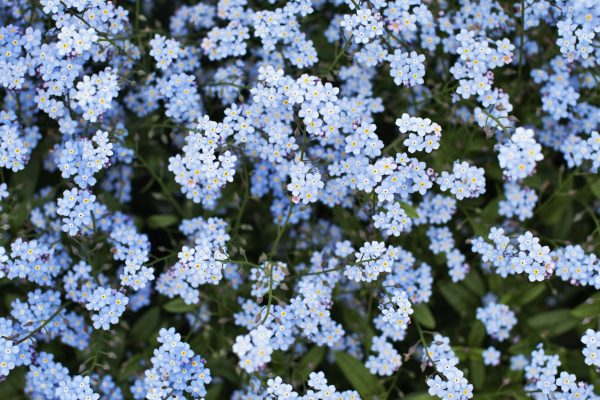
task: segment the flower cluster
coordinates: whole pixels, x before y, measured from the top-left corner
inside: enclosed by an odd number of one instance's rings
[[[382,332],[382,336],[397,341],[404,339],[408,325],[410,322],[410,315],[414,312],[405,292],[400,292],[396,291],[389,299],[389,303],[380,304],[381,316],[375,320],[375,324]]]
[[[239,367],[250,373],[256,371],[261,368],[271,361],[271,356],[273,349],[270,344],[270,340],[273,335],[273,331],[263,326],[259,326],[252,330],[249,334],[237,337],[235,343],[232,348],[234,353],[240,358]]]
[[[233,132],[227,120],[222,123],[211,121],[207,115],[198,121],[197,129],[191,132],[186,139],[186,143],[183,149],[183,156],[177,155],[169,159],[169,169],[175,176],[176,181],[181,185],[182,191],[187,198],[210,207],[215,205],[220,193],[220,188],[227,183],[232,181],[235,173],[234,167],[237,159],[229,150],[221,152],[220,148]]]
[[[541,245],[539,239],[529,232],[512,239],[504,234],[503,228],[492,228],[489,233],[488,238],[493,244],[486,242],[481,236],[472,240],[472,250],[481,256],[483,262],[496,268],[495,272],[504,277],[510,274],[517,274],[526,273],[530,281],[541,281],[551,276],[554,271],[555,265],[551,256],[549,247]]]
[[[92,387],[93,380],[88,376],[80,376],[82,375],[71,376],[67,368],[60,363],[55,361],[52,354],[41,352],[37,358],[36,362],[31,365],[26,377],[26,381],[25,392],[33,398],[58,399],[90,399],[95,400],[100,398],[100,395]]]
[[[144,396],[136,397],[136,399],[144,399],[155,400],[182,396],[186,394],[194,398],[204,398],[207,393],[205,385],[209,384],[212,380],[210,372],[204,365],[205,361],[191,350],[189,344],[181,341],[181,336],[172,328],[162,328],[157,339],[161,346],[155,349],[151,361],[153,367],[145,372],[145,378],[142,384],[145,392]]]
[[[541,395],[550,396],[561,396],[569,398],[580,398],[587,399],[596,398],[593,386],[581,381],[578,382],[576,376],[565,371],[561,371],[560,374],[558,369],[561,365],[558,355],[547,355],[542,344],[538,344],[537,348],[532,353],[528,364],[525,368],[525,376],[529,383],[525,387],[532,391],[539,391]]]
[[[448,190],[455,196],[457,200],[461,200],[465,198],[477,197],[485,193],[485,186],[484,169],[469,165],[469,163],[464,161],[462,162],[456,161],[453,165],[452,172],[443,171],[437,179],[437,182],[443,192]]]
[[[172,39],[167,39],[166,37],[156,34],[149,44],[151,48],[150,54],[155,60],[159,69],[164,70],[168,69],[171,65],[179,56],[183,51],[177,41]]]
[[[446,227],[430,227],[427,232],[427,235],[431,242],[429,248],[435,254],[445,254],[450,276],[454,283],[464,279],[469,270],[469,266],[463,253],[455,247],[455,243],[450,230]]]
[[[469,399],[473,397],[473,385],[468,382],[461,370],[456,367],[459,361],[450,345],[449,339],[439,334],[436,334],[429,346],[425,348],[423,357],[424,363],[435,368],[437,373],[434,377],[427,380],[427,384],[429,388],[428,394],[444,399],[450,398],[464,400]]]
[[[373,15],[370,9],[366,8],[367,9],[358,9],[355,14],[349,15],[344,15],[344,19],[339,24],[352,36],[355,43],[367,44],[374,38],[383,34],[383,24],[381,20],[381,16],[377,14]]]
[[[375,336],[372,341],[371,349],[375,354],[369,356],[365,364],[365,365],[372,374],[383,376],[390,376],[402,366],[402,357],[398,351],[394,348],[393,344],[389,342],[383,337],[379,336]]]
[[[251,295],[259,297],[262,296],[278,287],[279,284],[284,281],[287,269],[284,263],[280,262],[275,263],[266,263],[258,268],[251,268],[249,279],[254,282],[252,288]]]
[[[64,192],[62,198],[58,199],[56,213],[62,217],[62,225],[61,229],[69,235],[72,236],[85,232],[85,228],[93,230],[94,220],[94,214],[96,214],[96,196],[89,191],[74,188]]]
[[[419,398],[463,399],[493,397],[572,399],[598,399],[598,310],[600,227],[600,102],[599,91],[600,8],[595,0],[498,1],[350,0],[217,0],[209,2],[176,1],[44,0],[0,2],[0,305],[0,397],[67,400],[219,398],[231,396],[232,400]]]
[[[357,392],[351,390],[340,392],[333,385],[329,385],[327,380],[323,372],[311,372],[308,377],[307,386],[309,388],[304,396],[300,396],[294,391],[292,386],[284,383],[281,377],[276,377],[268,380],[266,392],[260,393],[260,397],[264,399],[283,400],[293,398],[303,399],[318,398],[329,398],[358,399],[359,397]]]
[[[598,352],[600,345],[600,336],[599,332],[591,329],[587,329],[581,340],[585,346],[583,350],[583,354],[585,358],[585,363],[596,367],[600,367],[600,360]]]
[[[120,316],[124,313],[128,302],[128,298],[120,292],[113,289],[108,289],[103,287],[99,287],[92,292],[86,306],[88,310],[97,312],[92,317],[94,328],[108,330],[111,324],[116,324],[119,320]]]
[[[225,28],[214,27],[202,41],[202,48],[205,52],[211,61],[224,59],[231,56],[235,57],[245,55],[247,50],[245,40],[250,37],[248,28],[237,21],[231,21]]]
[[[499,201],[499,214],[508,218],[516,217],[518,220],[523,221],[532,217],[533,217],[533,210],[536,205],[538,198],[534,190],[525,186],[521,186],[517,183],[511,182],[506,182],[504,185],[504,191],[506,199]]]
[[[110,110],[112,101],[118,94],[118,88],[117,73],[110,68],[107,69],[97,74],[89,75],[85,75],[82,81],[78,82],[72,94],[74,100],[82,117],[92,123],[97,121],[106,111]]]
[[[483,323],[488,334],[493,338],[499,341],[504,341],[508,339],[512,328],[516,325],[517,321],[515,314],[509,307],[504,304],[493,302],[491,302],[484,307],[477,308],[476,315],[477,319]]]
[[[499,365],[501,361],[500,356],[501,358],[501,352],[494,348],[495,347],[490,346],[484,350],[482,354],[483,360],[484,365],[493,366],[497,366]]]
[[[409,53],[399,50],[395,50],[394,53],[389,55],[388,59],[390,63],[390,73],[396,85],[406,86],[410,87],[423,84],[424,83],[425,69],[425,56],[422,54],[418,54],[414,51]]]
[[[506,143],[499,145],[499,153],[498,157],[500,165],[508,180],[512,182],[521,180],[534,173],[535,167],[537,162],[542,160],[543,156],[541,152],[541,145],[536,142],[534,138],[534,130],[518,127],[515,132]]]
[[[23,169],[29,160],[32,150],[37,144],[41,137],[38,129],[34,127],[21,130],[19,126],[16,122],[16,114],[13,112],[8,113],[1,111],[0,117],[4,117],[0,126],[0,134],[3,139],[0,145],[0,167],[9,169],[15,172]]]
[[[354,255],[357,263],[348,265],[345,270],[345,275],[350,279],[358,282],[363,281],[369,282],[377,279],[381,273],[388,273],[392,271],[391,269],[393,262],[393,254],[397,253],[391,248],[387,249],[384,243],[374,241],[365,243]]]
[[[217,218],[211,218],[207,220],[198,218],[187,220],[182,223],[180,229],[190,235],[194,246],[183,246],[178,255],[179,261],[158,277],[157,290],[170,297],[181,296],[187,304],[198,304],[200,293],[198,287],[205,284],[217,285],[221,280],[227,267],[227,255],[224,251],[229,238],[224,221]]]
[[[96,184],[95,174],[108,165],[110,157],[113,155],[113,147],[109,140],[107,132],[97,131],[90,140],[83,139],[75,140],[71,140],[64,143],[64,147],[60,148],[56,153],[56,164],[61,172],[62,178],[68,178],[75,176],[74,181],[81,189],[85,189]]]
[[[319,190],[323,188],[324,184],[321,179],[321,176],[318,170],[312,171],[310,167],[303,162],[300,162],[293,166],[290,174],[291,176],[291,182],[288,186],[288,190],[292,193],[292,202],[297,203],[301,202],[304,204],[313,203],[318,199]]]
[[[555,249],[551,254],[555,260],[555,272],[558,277],[567,282],[576,285],[592,286],[596,288],[600,288],[600,266],[596,254],[592,253],[586,253],[584,249],[578,245],[567,245],[567,246]]]
[[[404,145],[407,147],[409,152],[413,153],[417,151],[424,151],[428,153],[439,148],[439,144],[441,137],[441,128],[437,123],[433,123],[429,118],[424,119],[416,117],[412,117],[405,113],[402,117],[396,120],[396,125],[398,126],[401,133],[410,132],[408,138],[404,141]]]

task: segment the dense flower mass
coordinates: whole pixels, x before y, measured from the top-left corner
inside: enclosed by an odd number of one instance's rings
[[[373,0],[176,0],[38,0],[0,2],[0,398],[58,400],[187,399],[278,400],[301,399],[600,399],[600,203],[600,3],[596,0]]]

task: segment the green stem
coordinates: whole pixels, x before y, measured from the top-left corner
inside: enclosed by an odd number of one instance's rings
[[[521,80],[523,63],[522,64],[523,58],[524,45],[525,35],[525,1],[521,0],[521,19],[522,23],[519,47],[519,56],[518,65],[519,63],[518,72],[518,77],[519,81]]]
[[[31,338],[40,331],[49,323],[65,308],[71,303],[69,302],[65,302],[47,319],[42,322],[42,324],[32,331],[26,336],[25,337],[15,341],[13,342],[17,345],[22,343],[26,341]]]
[[[185,213],[183,209],[174,197],[172,196],[171,191],[164,182],[156,173],[150,166],[142,156],[136,150],[136,157],[147,170],[153,178],[161,187],[162,191],[165,196],[173,206],[180,215],[180,216],[185,217]]]

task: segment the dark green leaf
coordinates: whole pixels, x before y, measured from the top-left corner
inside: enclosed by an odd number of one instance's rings
[[[156,229],[165,228],[173,225],[177,223],[179,219],[175,215],[167,214],[161,215],[153,215],[148,218],[148,226],[152,229]]]
[[[415,208],[411,205],[405,202],[400,202],[400,204],[401,208],[405,211],[409,218],[418,219],[419,217],[419,215]]]
[[[334,219],[340,226],[345,232],[349,232],[356,233],[360,232],[363,228],[363,227],[357,219],[353,217],[351,213],[341,207],[334,207],[333,210]]]
[[[480,347],[485,339],[485,326],[479,321],[477,320],[472,323],[467,342],[470,347]]]
[[[166,303],[163,307],[166,311],[173,313],[183,313],[190,312],[195,310],[200,306],[194,304],[190,305],[185,303],[182,298],[177,298]]]
[[[11,211],[9,215],[9,222],[13,231],[19,230],[29,216],[31,205],[31,199],[38,180],[41,168],[41,161],[39,157],[33,157],[28,163],[23,170],[16,173],[11,177],[9,190],[11,195],[15,195],[19,202]]]
[[[533,301],[541,295],[546,290],[546,286],[540,283],[528,287],[519,295],[515,299],[515,304],[522,306],[526,305]]]
[[[207,366],[211,372],[211,375],[220,377],[224,378],[230,382],[234,384],[239,384],[239,378],[233,367],[232,363],[228,360],[223,358],[218,359],[211,359],[207,360]]]
[[[572,316],[569,309],[558,309],[541,313],[540,313],[530,318],[527,322],[530,327],[549,337],[559,335],[568,331],[577,326],[580,322],[578,319]]]
[[[486,292],[485,284],[480,274],[476,269],[472,269],[467,275],[463,281],[464,284],[474,293],[479,296],[483,296]]]
[[[473,293],[468,290],[459,284],[456,284],[449,282],[439,284],[439,288],[442,295],[455,311],[461,315],[465,315],[469,313],[472,313],[477,306],[478,300]]]
[[[224,384],[222,383],[217,383],[219,384],[214,384],[209,386],[206,396],[203,398],[206,400],[215,400],[221,398],[221,394]]]
[[[420,303],[414,307],[414,312],[413,316],[418,323],[428,329],[434,329],[436,325],[434,317],[429,308],[426,304]]]
[[[471,358],[470,363],[470,372],[471,382],[475,389],[482,388],[485,382],[485,373],[486,375],[485,367],[481,358],[477,359],[475,358]]]
[[[345,325],[353,331],[363,333],[365,342],[364,341],[365,346],[370,345],[371,339],[374,335],[373,329],[363,316],[355,309],[348,307],[343,306],[341,310],[342,310],[342,318]]]
[[[517,354],[530,353],[535,347],[539,341],[539,337],[537,333],[532,333],[527,336],[520,341],[509,347],[508,352],[511,354]]]
[[[577,318],[585,318],[592,317],[600,315],[600,296],[596,295],[593,295],[585,301],[571,311],[571,315]]]
[[[310,373],[314,371],[316,367],[320,364],[323,359],[325,355],[325,348],[317,346],[314,346],[303,356],[298,365],[295,371],[295,376],[303,383],[306,381]]]
[[[433,400],[438,398],[430,396],[428,393],[413,393],[401,398],[404,400]]]
[[[128,358],[121,366],[119,375],[124,376],[132,376],[144,369],[141,361],[145,358],[143,354],[135,354]]]
[[[38,157],[32,157],[23,170],[17,172],[11,177],[10,186],[12,189],[17,191],[22,200],[30,199],[35,190],[41,169],[41,159]]]
[[[24,375],[24,371],[18,367],[17,369],[13,370],[4,381],[0,383],[0,399],[18,399],[23,389],[25,382]]]
[[[363,399],[371,399],[375,396],[384,394],[384,389],[380,380],[371,374],[369,370],[363,365],[363,363],[354,357],[342,351],[337,351],[335,354],[336,363],[346,378],[355,390],[357,390]]]
[[[485,221],[488,223],[492,223],[497,219],[498,215],[499,206],[500,200],[501,199],[497,198],[492,201],[489,202],[482,211],[480,215],[483,221]]]
[[[154,333],[159,323],[160,315],[160,307],[153,307],[148,310],[136,321],[131,330],[131,334],[136,340],[141,341],[145,341],[148,337]]]
[[[600,179],[597,180],[591,184],[589,186],[592,192],[595,196],[596,198],[600,199]]]

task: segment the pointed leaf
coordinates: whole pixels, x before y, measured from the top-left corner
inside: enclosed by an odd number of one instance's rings
[[[436,325],[434,317],[428,306],[424,303],[420,303],[414,307],[414,311],[413,316],[418,323],[428,329],[434,329]]]
[[[173,313],[183,313],[190,312],[195,310],[200,306],[193,304],[186,304],[181,298],[177,298],[166,303],[163,307],[166,311]]]
[[[335,354],[336,364],[341,370],[343,374],[355,390],[357,390],[363,399],[371,399],[375,396],[384,394],[384,389],[380,380],[371,374],[369,370],[365,367],[363,363],[354,357],[342,351],[336,351]]]

